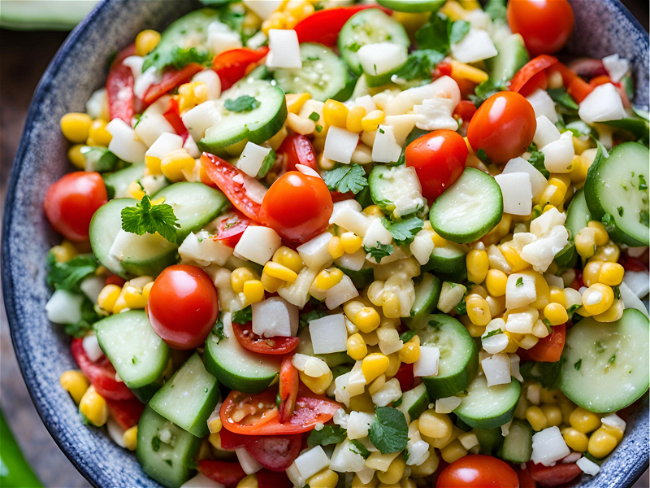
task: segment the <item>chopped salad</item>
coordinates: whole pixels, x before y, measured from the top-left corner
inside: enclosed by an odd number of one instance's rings
[[[54,292],[46,307],[48,318],[72,337],[71,352],[80,369],[63,372],[59,381],[78,406],[83,424],[105,429],[118,446],[135,452],[144,472],[165,487],[260,488],[558,486],[582,475],[597,476],[603,461],[625,437],[626,418],[649,387],[648,295],[648,112],[634,105],[630,63],[615,53],[602,59],[578,59],[565,64],[557,55],[573,32],[574,14],[567,0],[549,2],[489,0],[484,8],[474,0],[380,0],[375,4],[315,0],[206,2],[215,6],[184,14],[161,33],[146,29],[112,60],[105,85],[88,99],[85,113],[67,113],[61,120],[62,134],[72,143],[67,156],[75,169],[50,186],[43,205],[52,227],[66,239],[49,251],[47,280]]]

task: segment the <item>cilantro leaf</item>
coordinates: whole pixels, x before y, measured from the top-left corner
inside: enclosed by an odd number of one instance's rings
[[[564,109],[566,109],[567,113],[575,113],[579,109],[578,105],[571,95],[569,95],[563,86],[558,88],[548,89],[547,91],[549,95],[557,105]]]
[[[450,44],[456,44],[462,40],[470,30],[470,23],[464,20],[458,20],[452,23],[450,34]]]
[[[387,454],[404,450],[406,448],[408,440],[408,426],[403,412],[391,407],[375,407],[376,416],[370,428],[369,435],[370,440],[375,447],[383,454]]]
[[[516,287],[520,287],[524,285],[523,278],[524,277],[519,277],[516,282]]]
[[[521,366],[520,372],[524,379],[537,381],[544,387],[548,389],[555,389],[559,383],[563,362],[564,364],[564,358],[556,362],[536,362],[532,361],[525,363]]]
[[[486,100],[493,95],[501,91],[507,90],[506,82],[502,81],[490,79],[481,83],[475,88],[475,95],[469,95],[470,100],[474,103],[477,108]]]
[[[350,441],[351,444],[350,451],[356,454],[362,455],[361,456],[365,459],[367,459],[370,455],[371,454],[369,450],[359,441],[355,439]]]
[[[365,171],[361,165],[355,164],[353,165],[343,165],[336,168],[323,174],[323,179],[330,191],[336,191],[343,193],[351,192],[357,194],[369,185]]]
[[[418,49],[430,49],[438,51],[446,55],[450,50],[450,37],[452,26],[452,21],[438,13],[432,14],[428,22],[416,32],[415,36]]]
[[[167,68],[171,68],[179,70],[192,63],[205,64],[211,60],[210,53],[206,50],[199,51],[196,47],[185,49],[178,46],[171,47],[163,42],[159,49],[155,49],[145,57],[142,68],[143,73],[152,66],[159,70]]]
[[[396,77],[408,81],[415,79],[422,78],[430,79],[434,70],[438,64],[445,56],[444,54],[432,49],[415,50],[409,55],[406,63],[399,68],[395,73]]]
[[[484,10],[490,17],[494,21],[501,21],[506,22],[506,14],[507,10],[506,5],[506,0],[488,0],[485,6]]]
[[[486,339],[490,337],[497,336],[495,335],[503,334],[503,331],[499,328],[489,332],[485,335],[480,338],[482,339]]]
[[[408,330],[400,335],[399,337],[401,341],[405,343],[410,341],[416,334],[416,330]]]
[[[307,327],[311,321],[316,320],[323,317],[327,315],[327,313],[323,311],[317,310],[313,310],[311,311],[300,315],[299,322],[299,326],[302,328]]]
[[[382,223],[386,229],[390,231],[396,244],[400,245],[405,244],[409,244],[413,241],[415,236],[423,227],[424,221],[416,216],[413,216],[406,219],[393,222],[385,218],[382,219]]]
[[[479,148],[476,154],[480,161],[487,165],[491,164],[491,163],[484,149],[483,148]]]
[[[388,256],[393,253],[394,249],[393,245],[389,244],[388,245],[384,245],[377,241],[377,247],[371,247],[364,246],[364,250],[368,253],[375,259],[377,263],[380,263],[383,258]]]
[[[581,369],[582,362],[582,358],[581,358],[576,362],[574,364],[574,368],[577,372],[578,371]]]
[[[457,305],[456,304],[455,310],[457,314],[462,315],[467,313],[466,304],[466,303],[465,299],[461,299]]]
[[[277,155],[274,150],[271,150],[264,159],[261,167],[257,175],[258,178],[264,178],[275,164]]]
[[[581,304],[572,304],[567,310],[568,317],[571,321],[573,318],[573,316],[577,310],[581,307]]]
[[[176,228],[180,227],[172,207],[168,204],[163,203],[152,206],[149,196],[145,194],[141,202],[137,203],[135,207],[127,207],[121,210],[122,228],[124,231],[141,235],[146,233],[153,234],[158,233],[163,237],[172,243],[176,243],[177,237]]]
[[[545,159],[544,153],[540,151],[533,151],[531,155],[528,160],[529,163],[541,173],[547,180],[550,176],[550,172],[546,168],[544,163]]]
[[[252,321],[252,307],[249,305],[243,309],[235,312],[232,315],[232,322],[239,324],[245,324]]]
[[[243,95],[235,99],[226,99],[224,105],[227,110],[238,113],[251,111],[260,106],[260,102],[255,98],[251,96],[247,95]]]
[[[347,431],[338,425],[326,425],[320,430],[312,430],[307,440],[308,446],[313,447],[317,445],[326,446],[341,443],[347,438]]]
[[[49,286],[58,289],[73,291],[80,291],[79,284],[88,276],[95,273],[99,265],[95,257],[91,254],[78,255],[66,262],[56,262],[50,252],[48,259],[50,265],[50,269],[47,275],[47,282]]]
[[[212,331],[218,339],[217,343],[218,343],[225,338],[224,329],[224,325],[221,319],[221,317],[219,317],[212,330]]]

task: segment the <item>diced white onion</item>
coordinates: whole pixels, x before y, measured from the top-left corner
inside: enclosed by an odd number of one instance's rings
[[[134,129],[139,138],[149,147],[153,145],[162,134],[167,133],[176,135],[175,131],[173,127],[162,114],[145,112],[142,116]]]
[[[558,427],[554,426],[543,430],[533,435],[532,444],[533,449],[531,459],[534,463],[549,466],[570,454],[570,451],[566,444]]]
[[[332,314],[309,322],[309,330],[315,354],[329,354],[344,351],[348,348],[346,344],[347,338],[347,329],[345,323],[345,319],[343,314]]]
[[[532,208],[532,188],[530,176],[528,172],[520,172],[516,173],[512,173],[496,175],[495,178],[501,189],[503,197],[503,204],[504,212],[513,215],[530,215]]]
[[[348,439],[347,439],[337,445],[333,452],[329,466],[331,470],[343,473],[349,472],[352,473],[358,472],[364,468],[365,462],[364,458],[355,451],[357,451]]]
[[[396,329],[388,327],[379,327],[376,331],[379,342],[379,347],[382,353],[386,355],[389,355],[402,349],[403,345],[403,341],[400,339],[398,331]]]
[[[365,387],[367,383],[364,375],[362,369],[362,361],[357,361],[351,371],[347,381],[347,388],[349,396],[352,397],[363,394]]]
[[[208,88],[208,100],[213,100],[219,98],[221,93],[221,82],[218,74],[214,70],[210,69],[206,69],[193,76],[192,81],[198,82],[202,82],[206,84]]]
[[[600,470],[600,466],[589,459],[583,456],[575,463],[585,474],[593,476],[597,475]]]
[[[209,236],[206,231],[202,231],[196,234],[192,233],[188,235],[179,248],[179,253],[183,262],[189,262],[204,267],[214,264],[221,266],[225,265],[227,261],[233,253],[233,248],[225,245]]]
[[[373,403],[378,406],[383,407],[387,406],[402,397],[402,393],[400,383],[396,378],[393,378],[388,381],[376,392],[372,396]]]
[[[278,291],[279,295],[290,303],[302,309],[309,300],[309,290],[312,283],[315,278],[318,271],[305,266],[299,273],[297,278],[293,283],[282,286]]]
[[[546,91],[538,88],[526,98],[533,108],[537,118],[544,116],[548,118],[552,123],[556,123],[559,119],[555,109],[555,103]]]
[[[568,131],[563,133],[559,139],[544,146],[541,150],[545,157],[544,160],[544,164],[547,170],[552,173],[568,173],[571,169],[572,161],[575,154],[575,150],[573,144],[573,137],[571,132]]]
[[[99,295],[105,284],[105,278],[101,276],[90,275],[81,282],[80,287],[81,291],[90,299],[93,304],[96,304]]]
[[[226,51],[243,47],[242,46],[241,38],[238,33],[222,22],[214,21],[209,24],[208,29],[208,45],[214,56]]]
[[[416,126],[420,129],[430,131],[444,129],[456,131],[458,128],[458,122],[451,116],[456,106],[453,100],[446,98],[433,98],[426,99],[420,104],[414,106],[413,111],[416,115]]]
[[[332,237],[332,233],[326,232],[318,236],[303,244],[296,249],[306,266],[312,269],[320,271],[322,269],[332,262],[332,258],[328,250],[328,245]]]
[[[380,125],[376,135],[372,151],[372,161],[379,163],[390,163],[398,161],[402,151],[402,147],[397,144],[392,126],[384,125]]]
[[[409,249],[420,265],[424,266],[429,260],[435,246],[433,242],[431,234],[427,231],[423,229],[417,233],[412,243],[410,244]]]
[[[378,242],[384,245],[390,244],[393,238],[391,233],[382,223],[381,219],[374,219],[366,231],[363,241],[363,246],[371,248],[377,247]]]
[[[209,478],[203,474],[199,472],[197,475],[182,484],[180,488],[225,488],[225,485],[217,482]]]
[[[506,288],[506,308],[510,310],[523,307],[535,301],[537,297],[536,296],[535,279],[533,276],[526,274],[513,274],[508,277]]]
[[[537,124],[536,131],[533,140],[539,149],[559,139],[560,137],[560,132],[551,120],[546,115],[542,115],[536,118]]]
[[[95,91],[88,100],[85,105],[86,109],[86,113],[93,119],[102,118],[108,119],[108,103],[107,92],[105,88],[102,88]]]
[[[371,223],[366,214],[362,213],[361,205],[355,200],[350,199],[334,203],[333,210],[329,222],[331,224],[335,224],[362,237],[366,235],[367,230]]]
[[[627,285],[632,292],[639,298],[643,298],[649,294],[650,284],[648,278],[648,273],[644,271],[630,271],[626,270],[624,274],[623,282]]]
[[[82,340],[82,344],[84,351],[92,363],[98,361],[104,354],[99,345],[97,337],[94,333],[88,333]]]
[[[625,110],[620,96],[613,84],[607,83],[596,87],[579,105],[579,110],[578,114],[583,121],[589,123],[600,122],[623,119],[626,115]]]
[[[303,478],[307,479],[323,469],[328,467],[330,463],[327,455],[321,446],[316,446],[301,454],[294,462],[300,474]]]
[[[116,420],[112,416],[108,418],[106,425],[109,437],[120,447],[125,448],[126,446],[123,438],[124,430]]]
[[[59,289],[54,292],[46,305],[45,309],[47,314],[48,320],[56,324],[75,324],[81,320],[81,305],[84,299],[82,295],[70,291]]]
[[[244,5],[255,13],[259,17],[263,20],[267,19],[277,10],[284,4],[284,0],[243,0]]]
[[[234,250],[237,255],[261,265],[263,265],[270,260],[274,253],[282,244],[281,239],[275,230],[262,226],[250,226],[246,228]]]
[[[624,308],[632,308],[638,310],[645,315],[648,316],[648,311],[645,306],[644,302],[630,289],[624,281],[618,286],[620,291],[622,300],[623,300]],[[629,271],[624,274],[629,273]]]
[[[151,86],[157,84],[162,80],[162,76],[155,66],[151,66],[135,80],[133,92],[138,99],[143,99],[145,95]]]
[[[326,137],[323,156],[330,160],[345,164],[350,164],[354,152],[357,146],[359,139],[359,134],[338,127],[332,126],[329,130]]]
[[[252,304],[252,329],[255,334],[264,337],[288,337],[295,336],[298,330],[299,318],[299,311],[297,307],[280,297],[272,297],[262,301]]]
[[[341,281],[333,287],[328,290],[326,295],[325,302],[326,306],[331,310],[341,305],[351,299],[359,296],[359,292],[348,275],[344,275]]]
[[[399,115],[395,115],[387,116],[384,121],[384,125],[392,127],[396,143],[401,147],[405,145],[406,139],[414,128],[418,118],[418,116],[414,114],[403,114]]]
[[[183,123],[194,140],[199,141],[204,137],[206,130],[213,126],[221,120],[221,102],[217,100],[209,100],[186,112],[182,117]]]
[[[407,47],[390,42],[380,42],[373,44],[367,44],[361,47],[357,53],[360,62],[364,72],[369,75],[374,76],[385,74],[390,72],[404,64],[408,57]]]
[[[183,147],[183,141],[182,137],[174,133],[166,132],[160,134],[158,138],[152,143],[146,152],[146,156],[154,157],[162,160],[166,155]]]
[[[465,35],[461,41],[451,46],[451,52],[454,59],[463,63],[473,63],[496,56],[498,53],[496,48],[489,35],[486,31],[470,28],[469,32]]]
[[[440,357],[440,352],[437,347],[425,346],[420,346],[420,357],[414,364],[414,376],[419,377],[434,376],[438,374],[439,361]]]
[[[127,162],[134,163],[139,163],[144,161],[144,157],[147,147],[141,142],[133,129],[127,123],[120,119],[114,119],[106,125],[106,130],[113,136],[109,144],[108,149],[119,158]]]
[[[452,397],[440,398],[435,401],[435,413],[447,414],[452,412],[461,404],[462,398],[453,396]]]
[[[270,68],[302,68],[302,62],[297,34],[295,30],[270,29],[268,34],[270,51],[267,57],[266,65]]]
[[[369,429],[375,418],[375,414],[364,412],[352,411],[349,416],[348,425],[348,438],[352,440],[356,439],[360,439],[368,436]]]
[[[629,61],[624,58],[620,58],[618,54],[613,54],[603,58],[602,61],[604,66],[607,71],[612,82],[617,83],[626,75],[630,68]]]
[[[488,387],[510,383],[511,381],[510,360],[507,354],[499,353],[484,359],[481,361],[481,365],[486,378]]]
[[[362,269],[365,263],[366,254],[363,249],[359,249],[358,251],[352,254],[345,254],[339,258],[335,260],[336,265],[351,271],[358,271]]]
[[[251,177],[255,178],[259,172],[266,158],[272,149],[263,147],[249,141],[246,145],[237,163],[238,168]]]
[[[235,452],[240,465],[243,470],[247,475],[255,473],[264,467],[252,457],[245,448],[236,448]]]

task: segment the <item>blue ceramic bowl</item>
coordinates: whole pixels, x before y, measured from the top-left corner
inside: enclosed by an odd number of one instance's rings
[[[44,194],[49,185],[71,169],[65,156],[68,145],[60,133],[59,120],[68,111],[84,111],[84,104],[92,92],[104,83],[110,54],[128,45],[140,30],[147,28],[162,29],[173,19],[198,6],[188,0],[104,0],[73,32],[53,60],[38,86],[29,112],[11,176],[3,224],[2,269],[4,296],[14,346],[21,369],[39,414],[55,441],[81,473],[96,487],[155,487],[159,485],[143,473],[134,455],[116,446],[101,430],[85,427],[81,422],[76,407],[59,385],[58,378],[62,372],[75,366],[69,352],[69,340],[60,328],[49,323],[44,312],[49,293],[45,280],[47,250],[61,240],[51,230],[42,210]],[[572,54],[597,57],[618,53],[633,62],[637,90],[636,105],[648,106],[648,35],[618,0],[572,0],[576,18],[576,30],[569,48]],[[630,487],[648,466],[649,443],[647,402],[628,422],[628,432],[623,442],[603,465],[600,475],[595,478],[585,477],[573,486],[590,487]]]

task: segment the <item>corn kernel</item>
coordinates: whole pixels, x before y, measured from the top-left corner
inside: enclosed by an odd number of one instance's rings
[[[390,485],[393,484],[398,484],[402,478],[404,474],[406,466],[406,463],[402,455],[398,455],[390,464],[388,468],[385,472],[377,471],[377,477],[381,483]]]
[[[337,484],[339,479],[339,475],[335,472],[330,469],[325,468],[311,477],[307,480],[307,484],[312,488],[334,488]]]
[[[111,284],[104,287],[99,294],[97,303],[102,309],[108,311],[112,311],[118,298],[121,294],[122,288],[116,285]]]
[[[543,205],[549,204],[557,207],[563,202],[567,192],[567,185],[558,178],[550,178],[547,186],[543,192],[540,198],[540,203]]]
[[[230,281],[231,279],[231,287],[235,293],[243,293],[244,287],[245,282],[258,279],[255,273],[250,269],[245,267],[241,267],[235,269],[231,274]]]
[[[380,325],[381,319],[377,310],[372,307],[363,307],[356,312],[353,317],[352,322],[364,333],[369,333],[375,330]]]
[[[468,324],[465,324],[468,331],[471,337],[480,337],[485,334],[486,327],[484,326],[479,326],[471,323],[471,319],[470,321],[468,317],[467,320]]]
[[[92,139],[95,143],[95,145],[106,147],[109,145],[112,139],[112,135],[106,130],[107,122],[102,119],[97,119],[92,122],[89,129],[89,139]]]
[[[604,263],[602,261],[592,258],[586,265],[583,270],[583,280],[584,284],[588,287],[595,283],[599,282],[599,277],[601,268]]]
[[[364,116],[362,120],[362,127],[364,131],[369,132],[374,131],[378,129],[380,124],[385,120],[385,115],[384,111],[380,110],[375,110]]]
[[[576,235],[574,239],[576,250],[583,259],[587,259],[593,256],[595,252],[595,229],[587,227],[580,230]]]
[[[441,456],[446,462],[451,463],[467,455],[467,451],[462,445],[458,439],[456,439],[446,446],[441,449]]]
[[[314,393],[320,395],[324,394],[327,389],[331,384],[333,380],[333,375],[331,371],[328,371],[327,373],[315,378],[308,375],[304,372],[300,371],[299,374],[301,381]]]
[[[511,268],[513,272],[518,272],[530,267],[530,263],[527,262],[521,258],[520,253],[516,249],[512,248],[509,244],[505,243],[500,246],[501,252]]]
[[[341,235],[340,240],[344,250],[348,254],[353,254],[358,251],[361,247],[363,242],[362,238],[358,236],[351,232],[346,232]]]
[[[209,432],[212,434],[220,432],[223,426],[221,419],[217,416],[208,422],[208,424]]]
[[[486,72],[482,70],[464,63],[453,60],[451,62],[452,77],[455,79],[462,79],[470,81],[478,84],[488,80],[489,76]]]
[[[161,161],[161,171],[171,182],[178,182],[184,180],[183,170],[190,171],[194,168],[196,161],[189,154],[186,149],[180,149],[167,154]]]
[[[366,484],[362,482],[359,478],[358,474],[355,474],[354,476],[351,484],[351,488],[376,488],[378,484],[378,480],[376,476],[372,478],[370,482]]]
[[[468,13],[458,2],[452,0],[447,2],[446,2],[440,10],[441,13],[443,13],[453,21],[465,19]]]
[[[617,445],[617,441],[615,437],[601,428],[597,430],[590,436],[588,444],[588,452],[593,456],[600,459],[605,457],[610,454]]]
[[[587,435],[571,427],[569,427],[562,430],[562,435],[567,445],[571,450],[579,452],[586,452],[588,448],[588,444],[589,440]]]
[[[623,301],[619,299],[614,301],[610,307],[604,312],[600,314],[594,315],[593,317],[597,322],[608,323],[613,322],[618,320],[622,317],[624,309]]]
[[[223,450],[221,443],[220,434],[218,433],[211,433],[208,438],[208,442],[217,450]]]
[[[577,406],[571,413],[569,418],[569,422],[571,426],[581,432],[586,434],[595,430],[601,425],[600,418],[595,414]]]
[[[261,277],[261,281],[263,285],[266,292],[273,293],[277,292],[277,290],[285,284],[285,282],[277,278],[272,277],[267,274],[263,272]]]
[[[328,246],[328,251],[333,259],[337,259],[345,254],[345,250],[344,249],[340,238],[335,236],[330,239]]]
[[[492,319],[487,301],[483,298],[477,295],[473,295],[466,300],[466,307],[468,315],[473,324],[481,326],[487,325]]]
[[[550,405],[546,404],[541,406],[540,408],[546,418],[547,424],[550,427],[555,426],[559,426],[562,422],[562,414],[561,410],[558,406],[554,405]]]
[[[89,386],[89,382],[86,377],[81,371],[75,370],[69,370],[62,374],[59,381],[64,390],[68,392],[74,400],[75,404],[79,404],[82,398]]]
[[[136,55],[141,57],[146,55],[155,49],[159,43],[161,38],[161,34],[154,30],[142,30],[137,36],[135,41]]]
[[[297,115],[300,111],[307,100],[311,99],[311,94],[306,92],[305,93],[295,94],[289,94],[285,95],[287,106],[289,112]]]
[[[79,406],[79,410],[92,425],[99,427],[103,426],[108,419],[109,412],[107,404],[104,398],[98,394],[93,386],[90,386],[86,391],[80,401]]]
[[[534,405],[527,408],[526,413],[526,418],[530,424],[534,431],[541,431],[547,427],[547,420],[541,408]]]
[[[612,288],[606,285],[599,283],[590,286],[582,295],[582,304],[585,310],[591,315],[601,314],[608,310],[614,301],[614,294]]]
[[[486,276],[486,285],[488,293],[492,296],[497,297],[505,296],[507,280],[507,275],[502,271],[495,269],[490,269]]]
[[[123,294],[126,304],[129,309],[144,309],[147,303],[147,301],[142,294],[141,290],[140,290],[134,286],[126,284],[123,289]]]
[[[137,437],[138,427],[139,426],[135,425],[124,431],[123,436],[123,441],[127,449],[131,451],[135,451],[137,447]]]
[[[604,226],[601,222],[595,221],[590,221],[587,228],[594,229],[594,237],[596,246],[601,246],[606,245],[609,241],[609,236]]]
[[[264,286],[260,280],[249,280],[244,282],[243,289],[243,293],[246,300],[245,301],[247,305],[259,302],[264,300],[265,294]]]
[[[363,107],[358,105],[350,109],[347,116],[346,125],[346,129],[351,132],[358,133],[363,131],[362,119],[366,116],[366,109]]]
[[[549,303],[544,309],[544,317],[550,322],[551,326],[559,325],[568,322],[568,314],[566,310],[563,306],[558,303]]]
[[[618,263],[620,256],[620,250],[616,244],[612,243],[607,244],[597,249],[596,253],[592,256],[591,260],[597,260],[605,262],[614,263]]]
[[[258,488],[258,483],[257,474],[253,473],[246,476],[237,483],[236,488]]]
[[[430,409],[422,413],[422,414],[418,420],[418,428],[421,434],[433,439],[441,439],[446,437],[451,434],[453,425],[448,415],[436,413],[434,410]]]
[[[384,214],[380,207],[376,205],[371,205],[363,209],[363,213],[371,217],[375,217],[380,218],[384,217]]]
[[[81,144],[77,144],[72,146],[71,146],[67,153],[68,159],[72,165],[81,170],[85,170],[85,157],[81,150],[85,146]]]
[[[340,269],[336,268],[329,268],[321,271],[315,278],[314,283],[317,288],[321,290],[328,290],[335,286],[341,281],[343,277],[343,273]]]
[[[379,353],[371,353],[362,360],[362,372],[366,380],[366,383],[370,383],[380,375],[386,373],[389,366],[389,359],[386,355]]]
[[[316,130],[316,126],[315,122],[310,119],[303,117],[297,115],[290,112],[287,117],[287,127],[291,129],[294,132],[301,135],[308,135],[312,134]]]
[[[357,360],[362,360],[367,354],[367,347],[365,342],[362,336],[358,333],[349,336],[346,343],[347,347],[347,353],[352,359]]]
[[[152,289],[154,282],[152,281],[153,282],[148,283],[143,287],[142,292],[143,297],[148,301],[151,289]]]
[[[403,363],[408,364],[413,364],[419,359],[420,355],[420,340],[418,335],[415,335],[412,339],[405,343],[402,348],[399,352],[399,358]]]
[[[272,260],[273,261],[286,267],[290,269],[296,273],[300,272],[305,265],[297,252],[285,246],[281,246],[274,254]]]
[[[57,263],[61,263],[69,261],[77,255],[77,250],[71,242],[65,240],[59,245],[55,246],[50,249],[50,252],[54,258]]]
[[[83,143],[87,140],[92,120],[86,113],[67,113],[61,118],[60,125],[64,137],[73,143]]]
[[[347,107],[342,103],[332,99],[329,99],[324,103],[323,114],[324,121],[327,126],[334,126],[342,128],[345,128],[349,111]]]
[[[489,264],[487,252],[483,250],[473,250],[468,253],[466,258],[468,275],[469,280],[473,283],[480,284],[485,280],[488,273]]]
[[[624,273],[624,269],[622,265],[615,263],[608,262],[603,264],[600,270],[598,277],[599,282],[605,285],[612,286],[616,286],[620,285],[623,280]]]

